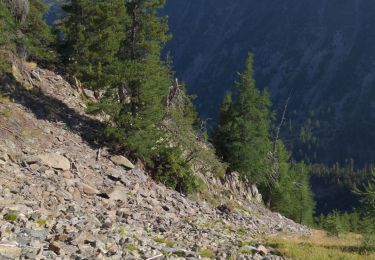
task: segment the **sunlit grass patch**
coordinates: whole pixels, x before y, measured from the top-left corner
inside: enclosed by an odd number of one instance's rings
[[[267,240],[268,246],[272,247],[279,251],[282,255],[288,259],[297,259],[295,260],[304,259],[314,260],[335,259],[345,260],[366,259],[375,259],[375,251],[369,253],[362,250],[362,236],[357,234],[347,233],[349,234],[341,234],[337,237],[328,236],[324,231],[314,231],[311,237],[294,237],[285,235],[281,235],[270,237]]]

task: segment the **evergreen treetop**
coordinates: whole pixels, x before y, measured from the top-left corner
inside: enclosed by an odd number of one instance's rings
[[[227,94],[222,105],[220,118],[218,126],[214,134],[214,141],[220,155],[229,163],[231,170],[239,171],[245,179],[253,183],[264,182],[266,181],[270,166],[269,158],[269,154],[271,150],[271,144],[269,132],[272,118],[271,105],[268,92],[258,90],[255,84],[253,69],[253,55],[250,53],[246,62],[244,72],[239,74],[238,80],[235,83],[237,91],[235,100],[232,102],[231,94]]]

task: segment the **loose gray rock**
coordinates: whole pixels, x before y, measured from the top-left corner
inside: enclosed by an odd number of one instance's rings
[[[129,169],[133,169],[135,168],[134,164],[129,161],[128,159],[123,156],[112,156],[111,159],[111,161],[118,165],[122,166]]]
[[[61,155],[54,153],[45,153],[47,154],[42,154],[37,157],[41,160],[41,163],[55,169],[63,170],[65,171],[70,170],[71,164],[70,166],[70,161],[65,157]]]

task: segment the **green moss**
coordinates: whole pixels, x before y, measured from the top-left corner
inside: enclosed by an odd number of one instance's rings
[[[171,247],[175,246],[174,245],[174,242],[170,240],[166,240],[168,241],[165,241],[166,246]]]
[[[241,249],[240,252],[241,254],[252,255],[253,255],[252,251],[250,250],[245,249]]]
[[[155,242],[163,244],[164,242],[165,244],[165,239],[161,237],[155,237],[154,240]]]
[[[213,259],[215,257],[215,253],[213,252],[214,251],[208,248],[203,248],[199,251],[199,255],[202,257]]]
[[[117,233],[121,235],[122,236],[126,235],[126,233],[127,233],[125,228],[124,227],[120,227],[119,229],[118,227]]]
[[[138,247],[134,245],[130,245],[126,248],[130,251],[137,251],[138,249]]]
[[[15,213],[6,213],[8,214],[4,215],[4,219],[9,222],[13,222],[17,221],[18,217],[19,216]]]
[[[1,111],[0,110],[0,115],[3,117],[7,118],[11,117],[12,113],[13,112],[9,109],[5,109]],[[0,98],[0,103],[1,101],[1,96]]]
[[[155,236],[154,241],[161,244],[164,244],[169,247],[173,247],[174,246],[174,242],[170,240],[166,240],[162,237],[156,237]]]
[[[36,224],[40,227],[46,226],[45,225],[47,221],[44,219],[38,219],[37,221],[36,219]]]
[[[243,227],[241,227],[237,230],[237,234],[240,234],[238,235],[243,236],[247,234],[247,230]]]

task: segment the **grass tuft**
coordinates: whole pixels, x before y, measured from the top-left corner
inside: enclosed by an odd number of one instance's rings
[[[37,221],[36,219],[36,224],[40,227],[41,227],[45,226],[47,221],[44,219],[38,219]]]
[[[215,254],[212,249],[207,248],[203,248],[199,251],[199,255],[204,258],[208,258],[213,259],[215,256]]]
[[[18,218],[18,215],[15,213],[8,213],[4,216],[4,220],[5,220],[9,222],[16,222]]]

